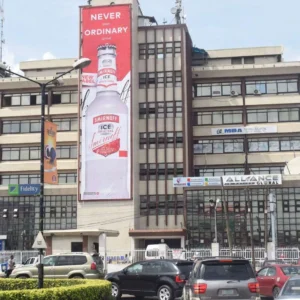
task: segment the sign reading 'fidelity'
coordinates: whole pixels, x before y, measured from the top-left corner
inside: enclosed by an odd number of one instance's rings
[[[39,195],[40,193],[40,184],[10,184],[8,187],[8,195],[11,196],[15,196],[32,195]]]

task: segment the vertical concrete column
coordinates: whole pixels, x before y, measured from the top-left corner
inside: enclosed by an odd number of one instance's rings
[[[106,233],[101,233],[99,236],[99,255],[103,261],[104,272],[106,275],[107,271],[107,257],[106,240]]]
[[[82,242],[83,240],[83,252],[88,252],[88,236],[84,236],[81,238],[83,238]]]
[[[52,236],[49,236],[45,237],[46,245],[47,243],[46,255],[51,255],[52,253]]]
[[[213,243],[211,244],[212,256],[219,256],[219,249],[220,251],[219,243]]]

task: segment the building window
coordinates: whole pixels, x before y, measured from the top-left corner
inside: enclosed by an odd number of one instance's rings
[[[1,149],[2,153],[2,161],[15,161],[32,160],[36,160],[40,159],[40,147],[4,147]],[[58,159],[64,158],[62,159],[76,159],[77,157],[77,146],[73,145],[75,146],[57,146],[56,149],[56,154]]]
[[[282,166],[273,166],[259,167],[255,167],[249,166],[250,174],[256,175],[263,174],[283,174],[284,172],[285,165],[280,165]]]
[[[2,96],[2,105],[3,107],[18,106],[23,106],[40,105],[41,103],[41,94],[35,93],[29,93],[27,94],[7,94]],[[45,96],[48,97],[48,95]]]
[[[231,58],[231,64],[234,65],[241,65],[242,63],[242,58],[240,57],[235,57]]]
[[[175,177],[182,177],[183,175],[183,164],[181,163],[170,163],[164,164],[166,163],[161,163],[159,164],[140,164],[140,179],[141,181],[154,180],[169,180],[174,178]]]
[[[265,94],[278,94],[293,93],[297,93],[298,91],[298,86],[297,79],[277,79],[279,80],[259,81],[252,81],[246,82],[246,95]]]
[[[180,71],[177,71],[173,72],[157,72],[139,73],[139,87],[140,89],[153,88],[158,87],[156,88],[170,87],[177,86],[181,86],[182,84],[182,75]]]
[[[195,176],[205,177],[208,176],[212,176],[212,177],[216,176],[235,175],[239,175],[244,174],[244,168],[224,168],[218,167],[214,168],[203,166],[195,166],[194,170],[195,172]]]
[[[139,44],[139,60],[143,60],[156,57],[158,59],[162,59],[165,57],[174,57],[172,56],[178,57],[178,54],[181,53],[181,42],[168,42],[164,43],[161,42],[157,43]]]
[[[1,185],[5,186],[11,184],[39,184],[40,182],[40,178],[39,174],[17,174],[3,175],[4,174],[0,175]],[[76,183],[77,179],[77,173],[59,173],[59,184],[72,184]]]
[[[242,119],[243,113],[240,109],[236,111],[232,110],[233,111],[229,111],[199,112],[195,112],[194,115],[194,125],[200,125],[204,126],[209,125],[213,125],[234,124],[242,124]]]
[[[175,86],[182,86],[182,76],[181,71],[176,71],[175,74]]]
[[[194,91],[195,91],[195,97],[214,97],[231,96],[234,91],[235,95],[240,95],[241,93],[241,82],[228,82],[226,83],[212,83],[200,84],[196,84]]]
[[[160,102],[140,103],[139,106],[139,118],[142,119],[166,118],[181,118],[182,116],[182,101],[177,101],[175,102],[172,101],[168,102]]]
[[[268,123],[289,122],[297,122],[300,120],[299,117],[299,108],[281,108],[277,109],[269,109],[251,110],[247,110],[247,122],[250,123]]]
[[[142,60],[146,59],[146,57],[147,45],[145,44],[139,44],[139,59]]]
[[[255,57],[251,56],[253,57],[250,56],[248,57],[244,57],[244,64],[255,64]]]
[[[148,133],[140,133],[140,149],[145,149],[150,148],[154,149],[158,147],[159,148],[182,148],[183,146],[183,133],[181,132],[152,132]]]
[[[300,151],[300,137],[278,137],[274,138],[266,138],[250,139],[248,140],[248,144],[249,152],[271,152],[292,151]]]
[[[222,140],[198,140],[194,141],[194,154],[209,154],[228,153],[243,153],[244,151],[244,140],[242,139],[226,139]]]
[[[76,118],[66,118],[62,119],[53,119],[52,122],[56,124],[58,128],[58,131],[77,131],[78,129],[78,119]]]
[[[78,92],[76,91],[65,91],[61,92],[53,92],[52,97],[52,104],[73,104],[78,103]]]
[[[40,132],[40,120],[18,120],[14,121],[3,121],[2,124],[2,133],[4,134],[8,134],[27,133],[33,133]]]

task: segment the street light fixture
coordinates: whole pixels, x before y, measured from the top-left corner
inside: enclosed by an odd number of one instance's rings
[[[72,68],[56,77],[45,83],[40,82],[14,72],[10,70],[8,66],[4,63],[0,63],[0,67],[3,71],[19,77],[34,83],[40,86],[41,90],[41,136],[40,167],[40,188],[39,219],[39,230],[43,236],[44,224],[44,147],[44,130],[45,114],[46,92],[46,87],[52,84],[60,85],[63,76],[70,73],[74,70],[82,69],[88,66],[91,62],[91,60],[87,58],[81,58],[73,63]],[[42,260],[40,262],[38,288],[43,288],[44,270]],[[40,258],[43,254],[43,249],[40,249]]]
[[[215,237],[214,242],[218,243],[216,242],[218,241],[217,234],[218,236],[217,227],[217,211],[218,205],[221,201],[221,199],[217,198],[215,202],[213,199],[211,199],[209,200],[211,208],[212,207],[214,207],[215,212],[214,221],[215,233]]]

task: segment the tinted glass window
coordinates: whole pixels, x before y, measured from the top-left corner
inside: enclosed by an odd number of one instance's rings
[[[185,275],[186,278],[188,278],[191,271],[192,271],[193,263],[189,263],[191,264],[178,264],[177,266],[181,274]]]
[[[56,266],[59,266],[72,265],[72,256],[59,256],[57,262],[56,261]]]
[[[49,256],[51,257],[45,257],[43,261],[44,266],[54,266],[57,259],[57,257],[53,256]]]
[[[205,280],[247,280],[254,277],[254,275],[250,265],[248,262],[204,262],[201,267],[200,272],[200,276]]]
[[[286,267],[281,267],[281,271],[282,270],[284,274],[289,276],[290,275],[300,274],[300,266],[288,266]]]
[[[292,280],[288,281],[284,288],[283,293],[282,291],[282,296],[295,296],[289,298],[296,298],[298,299],[300,295],[300,279],[295,279],[297,280]]]
[[[87,263],[87,258],[84,256],[73,256],[73,265],[82,265],[86,263]]]

